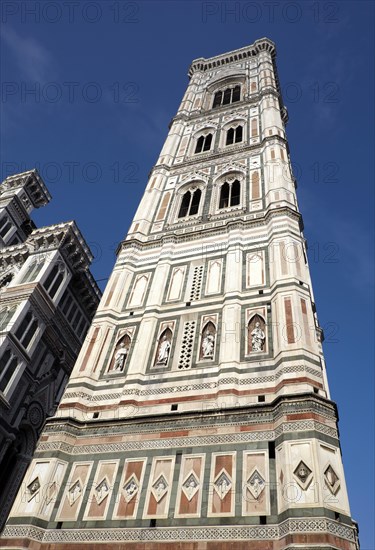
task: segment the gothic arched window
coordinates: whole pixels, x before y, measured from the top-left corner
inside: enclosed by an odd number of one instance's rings
[[[197,153],[204,152],[210,150],[211,146],[212,140],[213,135],[210,133],[206,135],[202,135],[198,138],[195,150],[195,154]]]
[[[226,182],[222,185],[220,192],[219,209],[236,206],[240,204],[240,190],[241,188],[240,183],[237,179],[230,183]]]
[[[53,299],[57,293],[64,279],[65,271],[65,266],[60,262],[55,264],[43,285],[50,297]]]
[[[32,339],[36,332],[38,327],[38,323],[32,312],[28,311],[25,316],[15,333],[16,337],[26,350],[27,349]]]
[[[194,215],[198,213],[201,196],[201,189],[195,189],[194,191],[192,190],[187,191],[183,196],[182,199],[179,212],[178,214],[178,218],[182,218]]]
[[[222,91],[222,90],[215,92],[212,108],[218,107],[222,105],[227,105],[236,102],[240,101],[241,97],[241,85],[237,85],[233,87],[229,87]]]
[[[233,128],[235,127],[230,128],[227,132],[226,141],[226,145],[230,145],[236,143],[242,142],[243,138],[243,127],[241,126],[236,126],[238,127]]]
[[[0,359],[0,392],[6,393],[9,388],[9,384],[17,367],[17,359],[8,348],[4,353]]]

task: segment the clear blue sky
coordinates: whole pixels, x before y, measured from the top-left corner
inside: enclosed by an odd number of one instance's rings
[[[279,75],[290,117],[287,131],[298,184],[298,198],[305,222],[305,234],[310,245],[309,257],[319,318],[326,333],[325,351],[332,397],[339,404],[342,451],[353,517],[359,521],[362,550],[373,550],[373,396],[374,390],[372,292],[372,238],[373,182],[369,176],[372,166],[374,110],[373,101],[374,2],[349,2],[281,1],[271,2],[118,2],[2,1],[2,67],[1,176],[38,166],[54,200],[33,216],[38,226],[75,219],[96,256],[92,271],[98,280],[108,278],[115,260],[114,249],[126,233],[166,134],[169,121],[175,114],[187,83],[187,70],[192,58],[212,56],[247,45],[266,35],[277,44]]]

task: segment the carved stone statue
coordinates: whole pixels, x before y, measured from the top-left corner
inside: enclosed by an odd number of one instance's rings
[[[256,321],[255,326],[255,327],[251,333],[252,339],[252,351],[262,351],[264,346],[265,338],[265,334],[261,328],[260,327],[260,323]]]
[[[125,346],[125,342],[121,342],[119,348],[116,353],[115,355],[114,370],[119,371],[123,369],[129,350],[129,348]]]
[[[162,364],[166,365],[167,364],[170,351],[171,345],[169,341],[166,336],[167,335],[164,335],[161,342],[158,353],[157,362],[157,364]]]
[[[214,337],[213,333],[208,330],[207,330],[205,334],[205,336],[202,342],[203,359],[204,358],[212,358],[214,353],[215,335]]]

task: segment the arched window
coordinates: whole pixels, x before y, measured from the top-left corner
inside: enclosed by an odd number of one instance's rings
[[[209,134],[200,136],[198,140],[196,145],[195,154],[198,153],[210,150],[213,136],[210,132]]]
[[[227,105],[236,102],[240,101],[241,97],[241,85],[237,85],[234,87],[229,87],[223,91],[218,91],[215,93],[212,107],[214,108],[218,107],[222,105]]]
[[[230,145],[236,143],[242,142],[243,138],[243,128],[242,126],[238,126],[235,128],[230,128],[227,132],[226,141],[226,145]]]
[[[65,266],[61,262],[57,262],[59,263],[55,264],[43,285],[49,295],[53,300],[64,279],[65,271]]]
[[[8,348],[4,353],[0,359],[0,391],[6,394],[9,387],[9,384],[16,370],[17,366],[17,359]]]
[[[170,354],[171,349],[172,335],[172,331],[168,328],[162,332],[159,338],[155,357],[154,366],[166,366],[168,362]]]
[[[219,209],[236,206],[240,204],[240,183],[237,179],[230,183],[226,182],[222,185],[220,192]]]
[[[16,337],[26,350],[30,343],[38,328],[38,324],[37,320],[34,316],[31,311],[28,311],[25,316],[15,333]]]
[[[3,239],[4,238],[12,227],[12,225],[8,217],[6,216],[2,218],[0,222],[0,235]]]
[[[178,218],[182,218],[194,215],[198,213],[200,200],[201,196],[201,189],[195,189],[194,191],[192,190],[187,191],[183,196],[178,216]]]

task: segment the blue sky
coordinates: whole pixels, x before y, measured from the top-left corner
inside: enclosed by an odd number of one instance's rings
[[[168,123],[175,114],[187,84],[187,70],[192,59],[212,56],[247,45],[266,35],[277,44],[279,76],[290,118],[287,130],[297,180],[299,204],[304,217],[311,272],[320,322],[326,332],[325,351],[332,397],[339,405],[342,451],[353,517],[360,522],[361,550],[373,550],[373,391],[373,283],[372,212],[374,203],[370,156],[373,149],[373,96],[374,2],[286,2],[157,2],[90,2],[3,1],[2,10],[1,70],[2,74],[1,177],[38,166],[53,198],[50,204],[33,215],[38,226],[75,219],[96,256],[92,271],[102,288],[114,265],[116,246],[126,233],[167,132]]]

